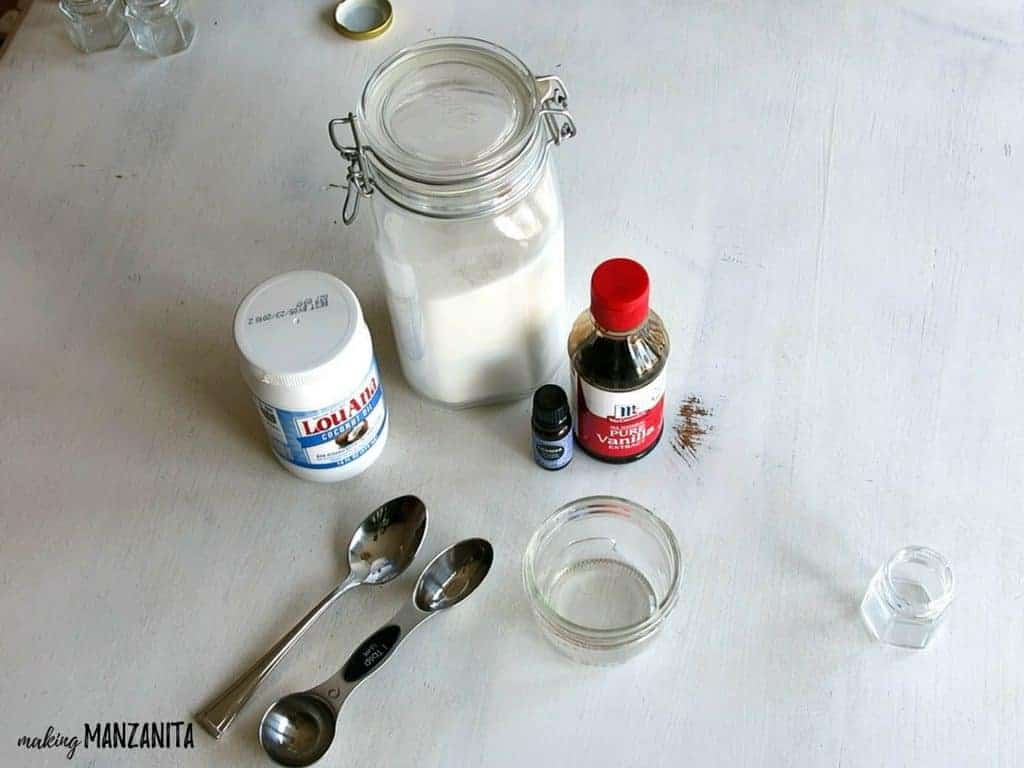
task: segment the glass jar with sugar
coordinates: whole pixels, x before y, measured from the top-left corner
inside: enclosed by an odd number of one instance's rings
[[[389,310],[404,374],[413,388],[426,398],[457,408],[527,396],[550,377],[559,363],[563,333],[564,275],[564,226],[551,149],[576,133],[563,83],[555,76],[536,77],[514,54],[494,44],[470,38],[440,38],[405,48],[382,63],[367,81],[356,113],[330,122],[330,138],[348,164],[348,186],[342,217],[346,224],[355,220],[361,196],[370,198],[375,226],[375,252],[383,273]],[[339,133],[344,126],[351,132],[346,139]]]

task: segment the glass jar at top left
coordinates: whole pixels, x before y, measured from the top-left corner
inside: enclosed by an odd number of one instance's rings
[[[124,15],[124,7],[123,0],[60,0],[59,9],[69,36],[73,44],[85,54],[118,47],[129,30]]]

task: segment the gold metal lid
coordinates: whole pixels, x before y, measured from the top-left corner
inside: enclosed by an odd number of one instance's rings
[[[361,40],[373,38],[379,36],[391,26],[393,19],[393,10],[389,0],[341,0],[336,7],[334,15],[335,26],[341,34],[352,39]]]

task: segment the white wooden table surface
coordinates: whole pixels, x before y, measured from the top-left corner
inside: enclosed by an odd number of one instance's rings
[[[65,39],[55,5],[37,1],[0,67],[0,691],[0,765],[69,765],[62,751],[17,748],[19,736],[82,732],[84,722],[185,720],[305,612],[342,573],[340,543],[374,505],[403,491],[422,495],[433,515],[423,558],[462,536],[485,535],[495,544],[497,565],[474,601],[427,626],[348,703],[328,765],[445,766],[1019,766],[1024,764],[1024,518],[1024,352],[1024,10],[1019,2],[781,2],[398,2],[395,27],[376,42],[347,42],[326,24],[324,3],[196,2],[197,40],[184,56],[151,62],[130,49],[80,56]],[[669,408],[695,393],[713,410],[712,432],[690,467],[666,441],[644,462],[615,469],[581,456],[562,474],[543,473],[529,460],[527,403],[452,413],[418,400],[401,379],[365,221],[348,230],[339,221],[343,167],[326,140],[326,121],[350,110],[370,69],[397,47],[437,34],[470,34],[498,41],[568,83],[581,135],[557,153],[567,219],[569,314],[584,307],[590,270],[605,257],[630,253],[650,268],[654,303],[673,333]],[[378,350],[394,424],[384,457],[360,479],[333,487],[303,483],[272,460],[237,369],[229,325],[235,304],[256,281],[293,268],[321,268],[342,276],[362,298]],[[630,665],[605,670],[573,666],[549,649],[534,627],[520,583],[520,557],[531,531],[557,504],[601,491],[633,497],[670,521],[686,551],[687,576],[679,604],[658,644]],[[279,694],[318,682],[403,601],[415,577],[388,589],[352,593],[310,633],[219,744],[196,729],[194,750],[77,751],[72,766],[266,766],[254,735],[260,713]],[[873,569],[892,551],[911,542],[932,545],[955,562],[960,590],[944,633],[921,654],[887,649],[869,640],[856,609]]]

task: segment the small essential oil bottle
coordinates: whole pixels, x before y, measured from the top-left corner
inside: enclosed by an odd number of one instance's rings
[[[575,404],[577,444],[592,457],[611,463],[623,463],[640,459],[652,451],[662,435],[664,419],[665,369],[669,351],[669,338],[661,319],[649,307],[650,281],[644,266],[630,259],[618,258],[602,262],[592,275],[590,308],[581,313],[570,332],[568,348],[572,374],[572,394]]]
[[[573,455],[573,440],[571,414],[567,395],[560,386],[552,384],[541,386],[535,393],[533,399],[532,426],[532,443],[534,460],[540,467],[550,470],[559,470],[568,465]]]

